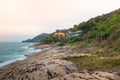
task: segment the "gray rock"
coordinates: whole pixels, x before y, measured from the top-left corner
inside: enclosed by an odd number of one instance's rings
[[[75,72],[77,72],[78,69],[77,68],[75,65],[63,65],[63,67],[65,71],[67,74]]]
[[[51,79],[57,77],[58,75],[56,71],[48,69],[47,73],[49,77],[49,79]]]

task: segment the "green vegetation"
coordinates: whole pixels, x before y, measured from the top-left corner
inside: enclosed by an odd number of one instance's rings
[[[119,39],[117,40],[110,46],[113,51],[120,52],[120,40]]]
[[[74,43],[82,41],[81,36],[78,36],[71,39],[68,39],[67,44],[76,44]]]
[[[66,44],[67,40],[66,38],[61,37],[56,43],[57,46],[64,46]]]
[[[88,69],[103,70],[110,70],[108,69],[112,70],[115,70],[120,69],[120,58],[101,58],[93,56],[89,57],[90,56],[77,56],[79,57],[75,56],[73,57],[67,57],[63,58],[64,60],[71,61],[77,65],[77,67],[81,68],[82,69]]]
[[[117,10],[116,10],[110,13],[102,15],[103,16],[98,16],[89,20],[85,22],[83,22],[77,25],[74,25],[74,27],[69,29],[68,31],[72,31],[83,30],[83,36],[82,34],[83,39],[95,39],[98,34],[102,31],[104,32],[104,35],[109,37],[110,35],[114,33],[114,36],[117,40],[120,36],[119,34],[120,32],[120,9],[119,9]]]
[[[120,9],[117,10],[116,10],[110,13],[101,15],[102,16],[98,16],[94,18],[92,18],[89,20],[85,22],[83,22],[77,25],[74,25],[73,28],[68,29],[64,30],[56,30],[56,32],[64,32],[65,34],[71,31],[71,32],[75,32],[81,30],[83,31],[81,36],[75,37],[71,39],[66,39],[62,38],[64,42],[64,46],[66,44],[75,44],[77,42],[83,42],[84,40],[88,45],[88,42],[85,41],[88,41],[89,41],[89,45],[90,44],[93,42],[96,43],[93,41],[97,41],[98,43],[97,39],[98,41],[97,37],[100,33],[101,32],[105,33],[102,35],[107,37],[106,42],[104,40],[103,42],[107,44],[105,44],[101,43],[103,48],[104,47],[107,45],[107,47],[109,43],[110,44],[109,46],[113,44],[114,44],[115,41],[119,39],[120,39]],[[56,39],[51,36],[54,32],[51,35],[43,39],[42,41],[46,43],[50,43],[54,42],[55,43],[60,43],[61,45],[61,41],[56,38]],[[64,41],[65,40],[67,41]],[[63,45],[63,42],[62,43]]]
[[[49,37],[51,36],[47,37],[46,37],[41,40],[41,42],[44,42],[46,44],[51,44],[53,42],[54,38],[55,37]]]
[[[72,38],[63,38],[54,37],[53,34],[54,32],[49,36],[45,38],[42,39],[42,42],[49,44],[53,43],[58,46],[69,45],[75,46],[73,50],[83,49],[81,51],[81,53],[87,53],[96,56],[81,56],[75,57],[77,56],[71,57],[66,57],[62,59],[66,60],[71,61],[76,64],[79,68],[88,69],[93,69],[102,70],[111,69],[113,70],[120,69],[120,9],[119,9],[110,13],[101,15],[91,19],[85,22],[83,22],[77,25],[74,25],[73,28],[72,28],[65,30],[56,30],[56,32],[64,32],[66,35],[69,32],[76,32],[82,30],[82,34],[79,36]],[[87,47],[96,47],[88,50],[86,49],[85,48]]]

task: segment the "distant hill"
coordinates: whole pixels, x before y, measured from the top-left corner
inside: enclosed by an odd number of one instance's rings
[[[21,42],[40,42],[42,38],[48,37],[50,35],[47,33],[43,33],[31,39],[27,39],[27,40]]]

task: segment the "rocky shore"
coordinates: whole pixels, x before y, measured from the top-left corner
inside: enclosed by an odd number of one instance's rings
[[[13,63],[0,68],[0,80],[120,80],[120,71],[100,71],[90,70],[80,69],[75,65],[71,62],[67,62],[67,61],[61,59],[62,57],[73,56],[83,56],[85,55],[90,56],[89,54],[79,53],[79,55],[76,51],[72,50],[72,47],[70,46],[57,47],[50,45],[42,44],[44,45],[39,45],[33,46],[31,47],[35,47],[37,49],[42,49],[42,51],[34,54],[28,55],[27,56],[28,58],[22,61],[17,61]]]

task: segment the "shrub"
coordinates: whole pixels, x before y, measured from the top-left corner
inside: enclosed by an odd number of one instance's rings
[[[68,40],[69,45],[70,44],[74,44],[75,42],[75,40]]]

